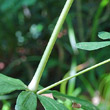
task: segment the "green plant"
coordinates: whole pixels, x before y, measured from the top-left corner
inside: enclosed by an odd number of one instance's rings
[[[77,48],[78,48],[90,51],[92,50],[96,50],[110,45],[110,41],[104,41],[100,42],[85,42],[77,43]],[[98,35],[99,38],[103,40],[105,40],[110,39],[110,33],[108,32],[106,32],[102,31],[104,32],[99,32]]]
[[[110,109],[110,105],[108,104],[110,100],[110,93],[109,95],[110,91],[110,85],[109,87],[110,79],[110,75],[108,72],[107,74],[103,74],[103,75],[100,80],[99,86],[100,96],[103,103],[100,103],[99,106],[101,109],[101,106],[106,106],[104,107],[108,110]]]
[[[85,110],[97,110],[97,108],[95,106],[88,102],[77,98],[65,95],[62,94],[56,91],[52,91],[48,90],[60,84],[84,73],[91,70],[108,62],[110,62],[110,59],[107,60],[93,66],[84,70],[79,72],[76,74],[72,76],[70,76],[49,86],[45,88],[43,88],[39,86],[39,82],[41,78],[43,72],[46,64],[47,62],[54,45],[57,38],[58,34],[60,31],[65,19],[68,12],[73,2],[73,0],[67,0],[66,4],[57,23],[55,28],[52,34],[51,38],[45,51],[42,58],[37,70],[32,80],[29,85],[30,86],[26,86],[23,82],[18,79],[11,78],[4,75],[0,74],[0,95],[2,95],[10,93],[17,90],[22,90],[22,91],[18,97],[17,100],[15,108],[17,110],[36,110],[37,106],[37,98],[39,99],[43,106],[44,106],[45,110],[52,110],[50,109],[57,110],[67,110],[67,108],[62,104],[58,102],[57,101],[50,98],[46,97],[40,94],[45,93],[45,94],[49,93],[52,93],[54,97],[63,101],[64,102],[66,102],[68,99],[72,104],[73,108],[81,108]],[[78,107],[74,106],[75,104],[78,105],[79,103],[79,106]]]
[[[93,21],[92,32],[91,40],[94,41],[97,33],[97,29],[99,24],[99,18],[101,14],[103,11],[103,10],[109,2],[109,0],[103,0],[101,1],[95,16]]]

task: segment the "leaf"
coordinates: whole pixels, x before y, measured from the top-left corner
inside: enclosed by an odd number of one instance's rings
[[[37,106],[37,95],[32,92],[28,91],[24,91],[22,92],[21,92],[17,99],[16,106],[15,105],[15,110],[36,110]]]
[[[63,101],[63,102],[67,100],[68,98],[71,102],[72,100],[72,103],[75,103],[80,104],[82,109],[87,110],[98,110],[98,108],[94,106],[94,105],[87,101],[83,100],[79,98],[74,97],[65,95],[60,93],[56,91],[54,91],[52,92],[54,97],[59,99]]]
[[[4,0],[2,4],[1,2],[1,7],[0,8],[2,11],[6,11],[8,8],[9,10],[11,6],[12,8],[16,2],[16,0]]]
[[[30,6],[34,4],[35,4],[36,0],[4,0],[0,5],[1,5],[0,9],[3,11],[7,11],[8,10],[9,11],[10,9],[14,9],[13,8],[18,10],[18,9],[23,7],[21,6]],[[15,8],[15,6],[16,6],[16,7]]]
[[[21,80],[12,78],[4,75],[2,74],[0,74],[0,95],[6,94],[12,92],[16,90],[26,90],[27,88],[27,87]]]
[[[22,6],[23,5],[29,6],[35,4],[36,0],[22,0],[21,4],[22,2]]]
[[[77,43],[76,47],[77,45],[77,48],[90,51],[92,50],[96,50],[110,45],[110,41],[106,41],[102,42],[85,42]]]
[[[98,37],[104,40],[110,39],[110,33],[108,32],[106,32],[102,31],[104,32],[99,32],[98,35]]]
[[[68,110],[63,104],[59,103],[55,100],[41,95],[38,95],[38,97],[43,106],[44,106],[45,110]]]

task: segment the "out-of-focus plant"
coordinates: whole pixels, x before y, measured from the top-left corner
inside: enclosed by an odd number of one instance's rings
[[[106,107],[107,110],[109,110],[110,108],[109,101],[110,103],[110,93],[109,95],[110,91],[110,85],[109,87],[110,83],[110,74],[107,74],[103,75],[103,76],[100,81],[99,87],[100,95],[102,102],[99,106],[101,108],[103,106]],[[102,105],[102,106],[101,106],[101,105]]]
[[[101,0],[100,4],[97,11],[95,16],[94,19],[92,29],[92,35],[91,40],[94,41],[97,34],[97,30],[99,23],[99,18],[102,12],[106,6],[109,2],[109,0]]]
[[[101,82],[100,80],[99,88],[100,94],[97,94],[97,100],[96,98],[97,102],[95,103],[98,103],[101,109],[102,108],[104,107],[102,106],[106,107],[107,110],[109,110],[110,106],[108,104],[110,100],[109,96],[110,97],[109,93],[110,91],[110,86],[109,85],[110,79],[109,75],[104,75],[104,78],[103,76]],[[104,41],[100,42],[82,42],[77,44],[77,46],[78,48],[90,51],[92,50],[96,50],[110,45],[110,41]],[[107,40],[110,39],[110,33],[108,32],[106,32],[102,31],[104,32],[99,32],[98,35],[99,38],[103,40]],[[100,104],[100,99],[101,101],[100,97],[104,98],[105,99],[104,103],[102,100],[103,103]],[[104,105],[102,104],[106,104],[106,106]]]

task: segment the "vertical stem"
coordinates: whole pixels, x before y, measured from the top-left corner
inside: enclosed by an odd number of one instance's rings
[[[77,17],[78,31],[80,32],[78,32],[80,40],[80,41],[84,41],[84,31],[82,17],[82,6],[81,2],[83,1],[79,0],[76,0],[76,5],[77,13]]]
[[[96,34],[97,34],[99,22],[99,18],[103,11],[103,10],[109,2],[109,0],[101,0],[100,4],[95,15],[95,17],[93,21],[92,31],[92,35],[91,40],[94,41],[95,41]]]
[[[74,0],[67,0],[67,1],[63,9],[56,25],[50,39],[48,44],[45,50],[41,60],[36,71],[34,76],[32,80],[28,86],[28,88],[32,91],[37,91],[38,86],[43,72],[49,57],[54,45],[57,38],[58,34],[60,31],[67,15],[72,4]]]

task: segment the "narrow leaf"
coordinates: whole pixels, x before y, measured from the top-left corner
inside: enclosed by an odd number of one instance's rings
[[[85,42],[77,43],[77,48],[90,51],[92,50],[96,50],[110,45],[110,41],[105,41],[103,42]]]
[[[63,104],[59,103],[55,100],[41,95],[38,95],[38,97],[43,106],[44,106],[45,110],[68,110]]]
[[[17,99],[16,106],[15,105],[15,110],[36,110],[37,106],[37,95],[32,92],[28,91],[24,91],[22,92],[21,92]]]
[[[98,37],[104,40],[110,39],[110,33],[108,32],[106,32],[102,31],[104,32],[99,32],[98,35]]]
[[[54,97],[63,101],[64,102],[68,99],[74,104],[75,103],[80,105],[82,109],[87,110],[98,110],[98,108],[94,106],[94,105],[87,101],[80,99],[76,97],[68,96],[60,93],[56,91],[54,91],[52,92]]]
[[[0,74],[0,95],[6,94],[12,92],[16,90],[26,90],[27,88],[27,87],[21,80],[12,78],[4,75],[2,74]]]

